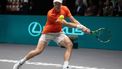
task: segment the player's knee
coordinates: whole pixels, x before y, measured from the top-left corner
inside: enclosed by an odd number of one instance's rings
[[[68,43],[67,46],[69,49],[72,49],[73,45],[72,43]]]

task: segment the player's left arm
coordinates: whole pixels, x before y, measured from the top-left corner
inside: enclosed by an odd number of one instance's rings
[[[84,26],[77,24],[73,22],[67,22],[64,18],[61,23],[66,26],[71,27],[77,28],[80,29],[86,33],[90,34],[91,33],[89,29]]]
[[[75,27],[82,29],[82,31],[87,32],[85,33],[90,33],[91,32],[89,28],[88,28],[82,24],[72,16],[69,16],[70,21],[78,26]]]

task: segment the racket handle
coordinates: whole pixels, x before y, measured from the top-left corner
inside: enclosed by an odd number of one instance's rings
[[[91,31],[90,34],[94,34],[94,31]]]
[[[91,31],[90,34],[95,36],[96,34],[96,32],[95,31]]]

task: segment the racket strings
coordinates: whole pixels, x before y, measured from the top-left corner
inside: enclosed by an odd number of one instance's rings
[[[105,29],[101,29],[97,30],[97,35],[96,36],[100,42],[102,42],[106,43],[110,41],[111,39],[111,32],[109,30]]]

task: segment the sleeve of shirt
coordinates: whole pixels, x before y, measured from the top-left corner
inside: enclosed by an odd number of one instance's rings
[[[69,9],[67,9],[69,8],[65,6],[64,9],[66,12],[66,16],[68,17],[72,16],[72,15]]]
[[[51,23],[55,23],[56,19],[55,20],[54,16],[51,15],[51,11],[48,11],[47,17],[47,21]]]
[[[52,17],[50,11],[48,11],[47,18],[49,22],[52,22]]]

